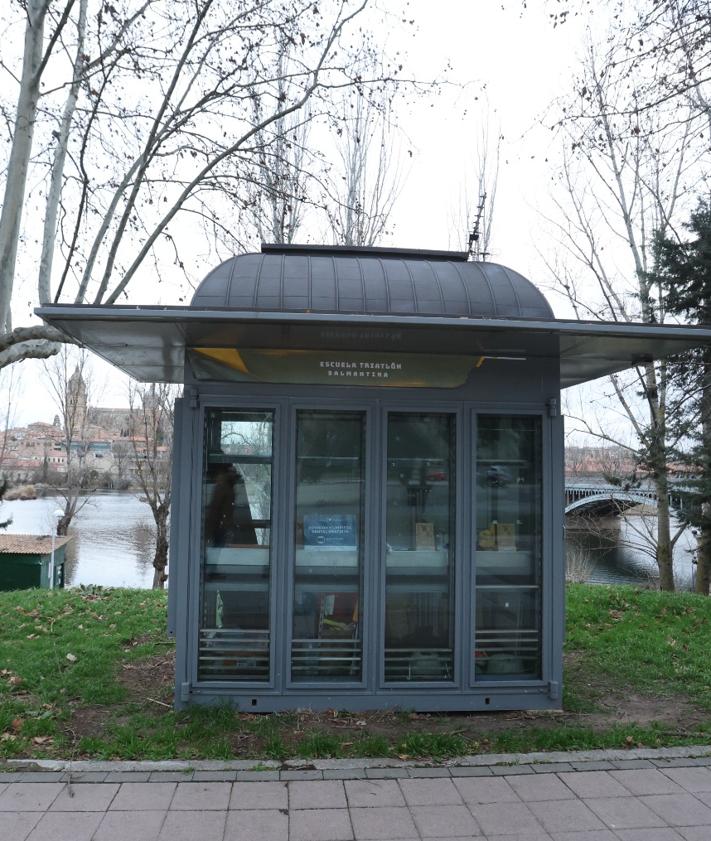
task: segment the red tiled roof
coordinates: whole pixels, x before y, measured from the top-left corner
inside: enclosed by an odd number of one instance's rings
[[[0,533],[0,554],[50,554],[52,550],[52,535],[5,534]],[[55,537],[54,542],[55,550],[64,545],[72,539],[70,536]]]

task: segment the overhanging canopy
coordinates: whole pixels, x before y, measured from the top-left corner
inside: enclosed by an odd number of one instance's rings
[[[192,347],[281,348],[335,350],[396,351],[402,353],[455,354],[504,358],[559,360],[562,389],[652,360],[664,358],[711,342],[711,326],[697,327],[608,322],[585,322],[554,319],[490,318],[455,316],[349,314],[342,312],[255,311],[220,308],[133,306],[50,305],[37,309],[37,315],[139,381],[184,383],[185,350]]]

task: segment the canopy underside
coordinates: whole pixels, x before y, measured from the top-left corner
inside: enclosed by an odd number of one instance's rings
[[[348,315],[341,313],[294,313],[172,307],[144,307],[53,305],[37,309],[38,316],[141,382],[184,382],[185,351],[189,348],[270,348],[444,354],[523,359],[559,359],[562,388],[582,383],[656,359],[661,359],[711,342],[711,327],[699,327],[548,320],[445,317]]]

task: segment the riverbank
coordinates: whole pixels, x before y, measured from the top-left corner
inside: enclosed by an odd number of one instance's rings
[[[257,715],[224,708],[176,713],[172,708],[173,644],[165,634],[166,593],[130,590],[29,591],[0,594],[0,756],[72,759],[261,759],[373,757],[435,759],[472,754],[606,748],[655,747],[709,743],[711,736],[711,660],[708,656],[711,600],[688,594],[663,594],[627,587],[569,586],[564,710],[557,712],[439,715],[403,711],[352,715],[342,712]]]

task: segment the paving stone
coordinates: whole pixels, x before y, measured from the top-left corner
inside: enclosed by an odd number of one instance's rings
[[[664,768],[668,768],[689,767],[689,762],[688,758],[659,758],[650,760],[654,766],[664,769]]]
[[[629,760],[617,760],[612,763],[616,769],[625,770],[652,768],[654,767],[651,761],[642,759],[631,759]]]
[[[670,825],[675,827],[705,825],[709,825],[709,835],[711,839],[711,809],[690,794],[670,794],[668,795],[656,795],[640,797],[639,800],[666,821]]]
[[[452,777],[491,777],[492,773],[490,768],[486,766],[478,767],[457,766],[450,769]]]
[[[627,798],[611,797],[609,798],[597,798],[585,800],[586,805],[601,818],[606,825],[612,829],[647,828],[664,826],[664,821],[654,812],[636,798]]]
[[[366,768],[352,768],[350,769],[327,769],[323,770],[323,774],[324,780],[336,780],[359,779],[366,779]]]
[[[279,781],[280,777],[280,771],[237,771],[237,781]]]
[[[228,841],[288,841],[288,819],[286,810],[255,810],[253,811],[241,811],[228,813],[224,839]]]
[[[157,811],[169,809],[177,786],[174,782],[157,782],[155,783],[125,783],[121,785],[117,794],[110,806],[110,810],[135,811]]]
[[[27,837],[27,841],[90,841],[99,825],[103,815],[96,812],[46,812]]]
[[[409,778],[408,768],[366,768],[366,778],[371,779],[390,779]]]
[[[634,795],[670,794],[684,791],[681,787],[674,782],[666,775],[657,769],[649,769],[610,771],[611,775]]]
[[[407,769],[411,778],[447,778],[451,777],[449,768],[445,767],[432,767],[428,768],[424,767],[416,767]]]
[[[0,812],[7,811],[45,811],[64,788],[64,783],[23,783],[19,782],[10,784],[0,796]]]
[[[355,808],[350,810],[354,833],[356,839],[362,839],[390,841],[394,839],[412,838],[417,837],[417,831],[411,815],[407,808],[399,807],[377,807],[373,808]]]
[[[611,761],[603,760],[597,760],[593,761],[572,761],[573,767],[576,771],[601,771],[614,769],[614,766]]]
[[[344,786],[342,781],[307,781],[303,782],[296,781],[288,783],[289,795],[289,808],[295,810],[310,809],[347,808]]]
[[[546,830],[551,833],[558,832],[569,832],[600,829],[606,829],[600,820],[584,803],[574,800],[562,800],[554,801],[535,802],[528,804],[531,810]]]
[[[478,804],[519,802],[518,796],[506,779],[494,778],[460,778],[453,781],[455,785],[465,802],[469,804]]]
[[[194,811],[217,810],[225,810],[228,806],[232,787],[231,783],[213,782],[198,783],[188,782],[186,783],[178,783],[170,806],[171,810],[190,810]]]
[[[668,778],[675,782],[686,790],[693,793],[700,792],[711,792],[711,769],[707,767],[686,767],[669,769],[664,772]]]
[[[280,779],[283,781],[294,781],[323,780],[323,772],[319,770],[288,770],[280,772]]]
[[[553,841],[619,841],[619,836],[611,830],[604,829],[602,830],[595,830],[579,832],[554,832],[551,837]],[[497,837],[496,841],[500,841]]]
[[[256,782],[237,782],[233,786],[229,806],[230,810],[288,809],[288,789],[286,783],[276,781]]]
[[[558,777],[579,796],[583,798],[625,796],[629,796],[630,792],[606,771],[587,771],[583,772],[562,773]]]
[[[543,829],[532,812],[526,804],[518,803],[470,805],[470,810],[486,835],[523,833],[534,828]]]
[[[682,837],[677,831],[671,828],[660,828],[656,829],[639,829],[621,830],[617,832],[617,837],[622,841],[679,841]],[[708,837],[707,835],[703,841],[707,841]]]
[[[21,772],[14,772],[2,771],[0,774],[0,779],[3,783],[18,782],[22,781],[23,773]]]
[[[532,775],[536,773],[530,765],[520,765],[518,766],[492,766],[491,770],[494,776]]]
[[[188,772],[170,771],[158,771],[150,773],[149,783],[163,782],[185,782],[192,781],[193,772],[192,770]]]
[[[314,809],[291,812],[289,820],[289,841],[350,841],[354,837],[348,809]],[[244,839],[244,841],[270,841],[261,836],[253,839]],[[234,841],[243,841],[237,835]]]
[[[533,801],[558,800],[575,798],[575,794],[556,775],[536,775],[506,778],[512,788],[523,801]]]
[[[529,829],[523,832],[508,834],[488,836],[491,841],[552,841],[552,836],[541,829]],[[612,841],[618,841],[615,837]],[[463,839],[459,839],[456,841],[463,841]],[[444,841],[444,839],[439,840]]]
[[[66,784],[50,807],[50,811],[97,811],[106,812],[119,789],[119,784],[99,783]]]
[[[150,777],[150,772],[117,771],[112,771],[107,773],[106,782],[116,782],[120,783],[125,782],[148,782]]]
[[[458,804],[462,804],[462,798],[452,779],[408,779],[399,781],[400,787],[409,806]]]
[[[235,781],[237,777],[237,771],[229,770],[221,770],[209,771],[195,771],[191,781],[196,782],[214,781],[231,782]]]
[[[109,812],[104,816],[92,841],[156,841],[167,814],[165,811],[154,810],[152,811],[144,810],[135,812]]]
[[[39,812],[3,812],[0,816],[0,841],[24,841],[28,834],[33,829],[40,819],[41,815]]]
[[[709,841],[709,826],[697,826],[695,827],[683,827],[676,829],[680,836],[685,841]]]
[[[21,773],[19,781],[22,782],[36,782],[41,783],[58,782],[63,780],[65,772],[63,771],[52,772],[44,771],[39,771],[37,772],[25,772]]]
[[[480,834],[478,824],[467,807],[463,805],[430,805],[410,807],[411,812],[419,831],[423,838],[441,838],[448,835],[455,836],[474,836]]]
[[[190,811],[186,810],[178,812],[168,812],[163,823],[158,837],[159,841],[223,841],[227,813],[223,811]],[[286,841],[286,838],[273,839],[265,837],[259,841]],[[127,836],[126,841],[130,841]]]
[[[531,766],[536,774],[556,773],[570,771],[574,771],[572,764],[568,762],[550,762],[552,763],[538,764],[534,764]]]
[[[357,780],[348,780],[344,782],[348,803],[351,808],[362,807],[406,806],[405,801],[397,782],[390,780],[367,780],[363,781]]]
[[[65,771],[62,775],[62,781],[74,783],[100,783],[105,781],[107,776],[107,772],[89,771],[82,772],[72,771]]]

